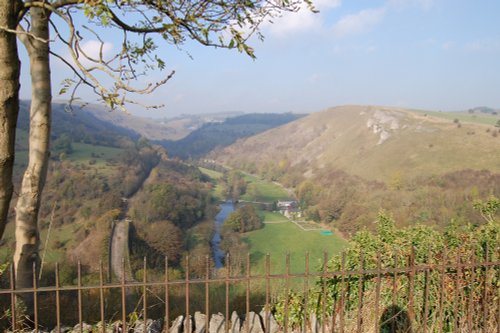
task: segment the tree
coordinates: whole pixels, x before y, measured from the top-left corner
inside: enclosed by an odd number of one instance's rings
[[[4,231],[13,190],[12,180],[15,134],[19,104],[19,56],[17,46],[18,38],[26,48],[30,63],[31,89],[29,159],[23,178],[16,207],[16,248],[14,256],[17,286],[21,288],[32,286],[32,267],[38,264],[39,233],[37,223],[38,213],[48,165],[52,93],[51,88],[50,57],[56,57],[69,66],[75,77],[66,79],[60,93],[69,93],[69,107],[77,100],[75,91],[82,86],[89,86],[107,107],[124,109],[135,101],[128,94],[148,94],[164,84],[173,76],[173,72],[166,74],[162,80],[139,87],[135,86],[136,79],[143,76],[150,70],[165,70],[165,63],[159,55],[157,40],[152,35],[160,36],[166,44],[180,45],[191,39],[203,45],[239,50],[254,58],[253,50],[248,44],[248,39],[253,33],[261,37],[259,27],[261,23],[274,17],[285,11],[297,11],[304,2],[312,9],[311,0],[251,0],[247,1],[229,0],[216,1],[210,0],[193,1],[175,0],[162,1],[112,0],[14,0],[0,1],[0,127],[0,239]],[[98,32],[103,29],[114,29],[121,33],[122,48],[114,55],[106,57],[103,50],[105,45]],[[89,54],[82,45],[90,38],[97,40],[100,45],[98,55]],[[65,57],[52,51],[50,46],[56,42],[67,47],[70,57]],[[88,24],[77,24],[85,19]]]
[[[72,140],[71,138],[68,134],[64,133],[62,135],[55,140],[54,141],[52,145],[54,151],[59,154],[63,153],[67,155],[72,153],[73,151]]]
[[[232,230],[237,232],[242,233],[258,229],[262,227],[262,221],[257,212],[254,206],[250,205],[246,205],[239,208],[228,216],[224,223],[227,226]]]

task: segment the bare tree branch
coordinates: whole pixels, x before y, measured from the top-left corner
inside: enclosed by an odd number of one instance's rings
[[[91,87],[94,87],[91,83],[86,80],[85,79],[76,69],[73,65],[72,65],[63,57],[56,53],[52,51],[49,51],[51,55],[52,55],[59,59],[60,60],[70,68],[74,73],[80,79],[82,83]]]
[[[10,29],[6,27],[2,26],[0,26],[0,30],[7,31],[5,32],[13,33],[19,36],[22,35],[27,35],[27,36],[36,40],[47,44],[54,40],[47,40],[36,36],[29,32],[23,30],[15,29]]]

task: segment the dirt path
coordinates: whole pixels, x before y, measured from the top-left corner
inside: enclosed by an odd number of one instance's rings
[[[127,232],[128,222],[123,220],[115,222],[113,233],[111,236],[111,252],[110,254],[111,268],[116,278],[121,279],[123,275],[123,267],[122,263],[125,258],[125,253],[127,238]]]
[[[132,221],[126,218],[116,221],[110,239],[110,245],[108,258],[110,262],[110,268],[115,277],[121,280],[124,273],[122,261],[125,263],[125,280],[130,281],[132,278],[132,274],[130,271],[130,265],[128,255],[129,248],[128,247],[128,231],[129,225]],[[126,217],[128,212],[128,201],[134,197],[137,193],[148,181],[152,174],[152,172],[157,166],[157,165],[153,166],[145,178],[135,192],[131,193],[130,196],[125,199],[122,209],[122,216]]]

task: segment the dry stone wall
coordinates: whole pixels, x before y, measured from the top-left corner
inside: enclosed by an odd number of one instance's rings
[[[161,333],[165,332],[172,333],[225,333],[226,327],[226,320],[224,315],[220,313],[212,314],[209,320],[208,331],[206,325],[206,315],[200,312],[195,312],[194,316],[186,317],[182,315],[174,319],[167,328],[162,319],[155,320],[148,319],[145,326],[143,320],[138,320],[129,327],[127,327],[127,333]],[[260,313],[252,312],[248,313],[248,318],[241,316],[235,311],[232,312],[228,325],[229,333],[277,333],[281,331],[279,326],[276,320],[272,314],[268,313],[268,320],[266,320],[266,313],[263,309]],[[82,323],[82,325],[77,324],[73,327],[66,326],[60,327],[59,332],[56,327],[49,333],[98,333],[103,332],[101,324],[93,325]],[[105,329],[105,333],[124,333],[121,322],[116,322],[108,325]],[[38,330],[38,333],[47,333],[47,331]],[[270,327],[266,330],[266,324]]]

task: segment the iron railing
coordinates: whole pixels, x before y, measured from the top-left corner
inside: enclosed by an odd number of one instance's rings
[[[372,268],[367,268],[361,255],[359,269],[347,269],[343,255],[340,270],[328,271],[328,255],[324,255],[323,263],[318,270],[311,269],[309,255],[305,255],[303,273],[290,272],[290,256],[286,256],[284,272],[277,274],[271,271],[270,255],[266,256],[264,269],[257,274],[252,273],[249,255],[242,273],[232,274],[229,255],[224,269],[215,272],[208,257],[205,258],[204,276],[190,276],[189,258],[186,258],[183,276],[173,276],[166,260],[162,276],[158,276],[158,270],[149,269],[145,258],[141,281],[127,280],[124,263],[121,277],[115,281],[106,281],[102,264],[95,282],[88,283],[88,277],[82,275],[82,266],[78,264],[74,285],[61,285],[59,265],[55,265],[53,285],[40,287],[35,269],[33,271],[33,289],[16,289],[14,269],[11,264],[6,288],[0,290],[0,327],[7,331],[38,330],[54,328],[56,332],[65,331],[65,325],[70,325],[73,331],[82,333],[90,330],[107,333],[112,325],[115,331],[127,332],[142,322],[144,331],[153,332],[147,327],[148,319],[162,319],[163,330],[172,332],[170,324],[182,315],[180,332],[190,333],[201,332],[201,324],[206,332],[235,333],[232,310],[239,311],[242,322],[240,332],[316,332],[482,332],[487,333],[500,332],[500,263],[498,254],[481,258],[448,258],[442,255],[438,262],[429,260],[417,264],[411,254],[404,265],[398,266],[396,262],[388,267],[378,256]],[[219,311],[225,319],[219,331],[210,329],[212,316]],[[258,331],[250,320],[243,320],[260,311]],[[202,322],[194,323],[195,311]]]

